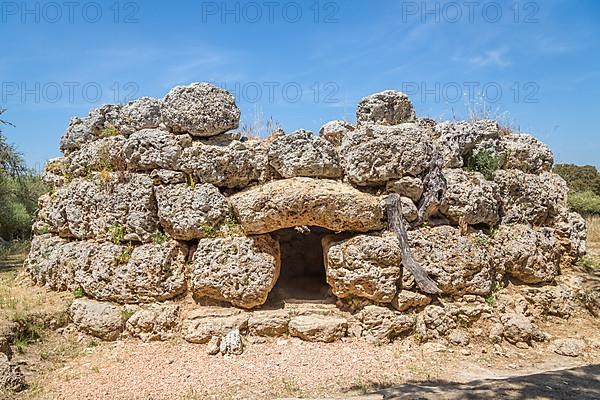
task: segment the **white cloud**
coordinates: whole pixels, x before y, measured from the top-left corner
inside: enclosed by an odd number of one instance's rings
[[[506,67],[512,64],[507,58],[508,49],[504,48],[500,49],[495,49],[487,51],[482,55],[479,55],[468,59],[467,61],[471,64],[477,67],[493,66],[502,67]]]

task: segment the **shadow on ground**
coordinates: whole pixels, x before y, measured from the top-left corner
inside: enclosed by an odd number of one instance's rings
[[[590,366],[523,376],[518,376],[501,379],[478,380],[465,384],[461,384],[438,380],[407,384],[391,388],[382,388],[376,391],[377,394],[382,394],[386,400],[422,399],[426,400],[435,399],[453,400],[458,399],[505,399],[516,400],[549,399],[553,400],[564,399],[600,399],[600,365],[590,365]]]

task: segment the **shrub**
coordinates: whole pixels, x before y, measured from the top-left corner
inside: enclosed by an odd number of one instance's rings
[[[466,168],[471,171],[476,171],[482,173],[487,180],[493,180],[495,172],[500,169],[504,161],[502,157],[487,149],[483,149],[475,153],[469,153],[465,159]]]
[[[600,197],[591,191],[586,191],[582,192],[573,192],[569,194],[569,206],[572,210],[577,212],[585,216],[600,215]]]

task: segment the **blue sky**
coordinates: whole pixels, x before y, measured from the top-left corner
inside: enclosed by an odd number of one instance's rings
[[[161,1],[147,0],[134,2],[94,1],[80,1],[69,7],[66,2],[1,2],[0,37],[4,38],[0,60],[0,107],[9,109],[5,117],[17,126],[4,129],[4,133],[20,150],[33,168],[50,158],[59,155],[58,142],[71,116],[86,115],[91,108],[142,96],[163,97],[172,86],[198,81],[216,82],[233,91],[242,110],[242,124],[249,124],[272,117],[288,132],[302,127],[316,132],[323,123],[335,118],[353,120],[356,104],[363,96],[386,89],[403,89],[410,94],[418,114],[439,119],[465,118],[471,110],[487,109],[502,120],[549,143],[557,161],[600,166],[600,106],[600,2],[557,0],[511,2],[507,0],[466,2],[377,0],[345,1]]]

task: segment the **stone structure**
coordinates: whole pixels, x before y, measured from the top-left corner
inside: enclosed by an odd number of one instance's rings
[[[484,300],[512,280],[525,284],[555,284],[558,276],[585,251],[585,225],[580,216],[567,210],[565,181],[551,172],[552,156],[547,146],[530,136],[510,133],[491,120],[435,123],[417,118],[408,96],[394,90],[368,96],[358,105],[356,125],[341,121],[326,123],[318,136],[303,130],[262,140],[247,138],[231,130],[238,127],[240,112],[231,94],[206,83],[174,88],[162,100],[143,98],[126,105],[107,105],[71,122],[59,145],[65,156],[47,162],[44,178],[54,190],[40,199],[31,252],[26,264],[33,281],[50,289],[76,291],[84,295],[71,306],[72,321],[83,331],[109,341],[126,334],[144,340],[163,340],[178,336],[193,343],[211,343],[211,353],[238,354],[245,336],[292,336],[326,343],[349,335],[383,342],[414,331],[424,340],[450,335],[453,343],[469,343],[463,331],[456,329],[485,315],[500,324],[493,337],[505,336],[510,343],[529,343],[542,337],[523,313],[496,315]],[[402,257],[396,237],[388,230],[384,202],[389,193],[399,193],[412,254],[441,290],[439,297],[420,293],[411,274],[402,269]],[[437,153],[448,190],[440,194],[438,212],[424,220],[418,211],[424,196],[424,181]],[[467,161],[482,156],[498,158],[501,167],[491,176],[480,173]],[[568,298],[563,289],[529,297],[552,305],[552,292]]]

